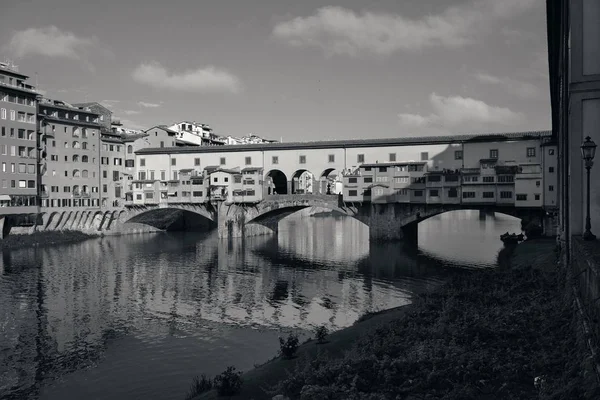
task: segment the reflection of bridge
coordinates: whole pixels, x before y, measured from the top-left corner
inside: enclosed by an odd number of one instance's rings
[[[216,226],[220,238],[252,236],[277,232],[277,227],[280,220],[304,208],[317,207],[328,209],[357,219],[369,227],[370,240],[416,240],[418,223],[430,217],[453,210],[472,209],[493,212],[498,212],[524,219],[537,221],[541,224],[548,223],[545,213],[541,208],[521,208],[490,204],[436,204],[390,203],[377,204],[367,203],[345,203],[340,195],[274,195],[254,205],[242,204],[209,203],[196,205],[180,204],[170,204],[165,208],[145,206],[132,207],[125,213],[119,216],[119,224],[125,224],[133,222],[145,224],[169,230],[173,223],[168,221],[169,213],[185,212],[205,221],[205,226]]]

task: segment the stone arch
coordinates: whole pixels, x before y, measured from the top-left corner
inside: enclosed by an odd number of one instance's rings
[[[291,194],[310,194],[314,193],[315,187],[315,177],[313,173],[307,169],[302,168],[297,170],[292,174],[291,179]]]
[[[151,208],[143,209],[133,215],[126,215],[121,212],[118,215],[119,220],[126,224],[133,223],[147,225],[162,230],[187,230],[196,227],[201,227],[209,229],[216,225],[215,216],[204,207],[192,207],[180,208],[176,207],[160,208],[155,207]]]
[[[318,192],[322,194],[328,194],[328,187],[329,189],[329,194],[337,194],[343,192],[342,177],[340,170],[332,167],[324,170],[320,175],[318,183]]]
[[[288,179],[284,172],[278,169],[272,169],[265,174],[265,185],[267,188],[267,195],[276,194],[288,194]]]

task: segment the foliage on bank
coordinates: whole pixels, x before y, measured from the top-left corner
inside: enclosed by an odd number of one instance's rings
[[[329,359],[325,356],[299,363],[286,380],[279,383],[272,393],[283,394],[293,399],[371,399],[518,399],[529,398],[552,399],[579,399],[600,398],[597,385],[590,387],[581,374],[577,339],[573,332],[577,330],[577,318],[570,301],[562,296],[565,287],[564,274],[555,268],[540,269],[527,267],[516,269],[478,271],[453,278],[440,291],[420,296],[411,312],[406,317],[376,329],[373,335],[360,338],[342,358]]]
[[[2,240],[0,240],[0,250],[37,247],[68,243],[72,243],[81,242],[97,236],[84,233],[77,231],[66,230],[64,231],[51,231],[35,232],[31,234],[19,234],[9,235]]]

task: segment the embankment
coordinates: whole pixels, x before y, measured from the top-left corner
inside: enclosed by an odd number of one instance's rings
[[[293,399],[417,399],[422,398],[471,399],[524,398],[585,399],[600,398],[600,392],[582,332],[580,316],[575,310],[572,292],[566,282],[566,272],[558,266],[554,240],[529,241],[515,247],[512,255],[503,253],[510,263],[503,268],[459,274],[433,293],[420,296],[411,305],[376,314],[329,336],[329,343],[322,345],[311,342],[302,344],[295,360],[275,359],[244,374],[242,393],[236,399],[270,399],[278,393]],[[216,392],[207,392],[196,399],[216,399]]]
[[[36,232],[28,234],[16,234],[10,235],[1,240],[0,241],[0,251],[3,250],[23,248],[48,246],[60,244],[81,242],[93,238],[97,237],[100,235],[88,234],[77,231],[46,231],[42,232]]]

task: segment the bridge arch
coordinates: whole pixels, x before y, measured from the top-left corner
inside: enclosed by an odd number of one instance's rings
[[[318,183],[319,189],[319,193],[324,194],[337,194],[343,191],[341,170],[331,167],[323,170],[320,175]]]
[[[122,221],[124,225],[133,223],[147,225],[160,230],[171,231],[186,231],[199,230],[204,231],[209,230],[216,226],[215,216],[203,206],[175,206],[173,207],[141,207],[137,209],[132,209],[125,215],[122,211],[118,215],[118,219]]]
[[[288,194],[288,179],[285,173],[278,169],[272,169],[265,174],[265,181],[268,181],[269,177],[272,183],[268,185],[267,192],[268,195],[277,194]]]
[[[314,186],[315,179],[314,175],[311,171],[307,169],[302,168],[295,171],[292,175],[291,183],[291,188],[292,194],[310,194],[314,193],[315,189],[315,184]]]

